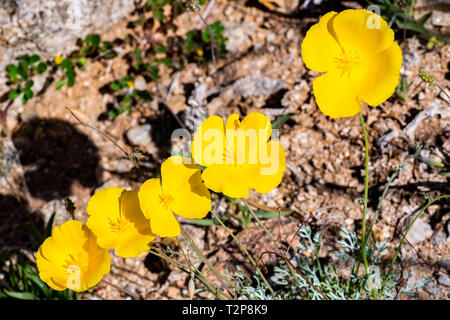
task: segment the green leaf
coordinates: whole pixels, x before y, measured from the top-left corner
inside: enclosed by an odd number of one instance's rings
[[[157,60],[159,61],[157,62],[160,62],[164,64],[168,67],[171,67],[172,65],[172,60],[169,58],[162,58]]]
[[[21,92],[21,90],[19,89],[15,89],[11,91],[10,91],[8,95],[9,99],[14,100],[18,97],[20,96]]]
[[[28,276],[31,281],[39,287],[39,288],[47,299],[49,299],[52,297],[52,293],[46,284],[40,279],[38,275],[34,274],[29,274]]]
[[[47,69],[47,64],[43,62],[42,62],[38,64],[37,69],[38,74],[43,74]]]
[[[286,216],[291,214],[292,212],[291,210],[278,212],[268,212],[260,210],[254,211],[254,213],[260,217],[265,219],[269,219],[281,217]]]
[[[123,86],[121,85],[117,82],[113,82],[110,84],[110,88],[115,91],[119,91],[123,89]]]
[[[61,64],[62,68],[63,68],[67,70],[71,70],[73,69],[73,65],[71,61],[67,59],[64,59]]]
[[[27,54],[20,56],[16,58],[16,60],[21,61],[23,61],[28,62],[29,60],[29,55]]]
[[[158,45],[154,47],[154,52],[157,53],[165,53],[167,52],[167,48],[165,46],[161,45]]]
[[[441,172],[438,174],[444,177],[450,177],[450,172]]]
[[[437,167],[444,167],[444,164],[440,162],[434,160],[426,157],[418,157],[419,160],[424,163],[428,165],[428,166]]]
[[[294,114],[295,113],[289,113],[284,115],[283,115],[274,121],[272,123],[272,129],[278,129],[291,118]]]
[[[13,264],[12,261],[10,261],[8,274],[10,283],[13,289],[14,288],[18,288],[18,285],[16,276],[13,268]]]
[[[154,15],[157,20],[162,21],[164,20],[165,16],[161,11],[158,11],[154,12]]]
[[[56,90],[60,90],[66,83],[66,79],[62,79],[64,80],[59,80],[56,84],[55,86]]]
[[[56,212],[54,212],[51,216],[47,224],[44,234],[44,239],[45,239],[51,236],[53,227],[54,217],[55,219]]]
[[[33,55],[29,58],[28,62],[32,64],[40,60],[40,57],[37,55]]]
[[[96,47],[100,44],[101,39],[99,35],[97,34],[91,34],[93,35],[88,35],[85,39],[85,43],[89,43]]]
[[[216,225],[220,224],[219,220],[215,218],[213,219],[189,219],[189,222],[196,225],[201,226],[209,226]],[[229,214],[226,214],[222,216],[221,215],[220,219],[222,222],[228,220],[230,216]]]
[[[190,31],[186,34],[186,39],[184,43],[184,47],[187,52],[191,52],[194,50],[195,40],[194,42],[195,36],[194,32]]]
[[[34,95],[33,91],[31,89],[27,88],[24,91],[24,95],[27,99],[31,99]]]
[[[28,63],[24,62],[20,62],[17,70],[19,74],[24,80],[28,80]]]
[[[208,43],[211,41],[210,30],[209,28],[205,28],[207,29],[203,32],[202,33],[202,38],[203,42]]]
[[[130,96],[125,96],[122,102],[122,104],[124,107],[128,107],[131,103],[132,100]]]
[[[82,57],[78,59],[78,61],[81,67],[84,67],[87,63],[87,59],[84,57]]]
[[[31,292],[12,292],[5,289],[4,290],[5,294],[9,296],[10,297],[23,300],[37,300],[38,298]]]
[[[27,89],[31,89],[34,84],[34,81],[32,80],[28,80],[26,83],[25,88]]]

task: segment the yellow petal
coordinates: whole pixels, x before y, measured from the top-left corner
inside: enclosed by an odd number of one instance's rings
[[[317,104],[320,109],[324,114],[333,118],[346,117],[350,117],[361,111],[361,102],[358,100],[357,95],[350,79],[341,76],[339,72],[333,70],[317,78],[313,82],[313,89]]]
[[[200,183],[195,184],[190,187],[182,192],[178,193],[173,201],[169,207],[175,214],[182,216],[186,218],[192,218],[199,219],[204,218],[211,209],[211,198],[210,193],[201,181],[201,175],[199,175]]]
[[[201,173],[197,165],[193,164],[184,164],[189,162],[190,159],[179,156],[172,156],[162,163],[161,167],[162,185],[162,190],[164,194],[169,194],[174,197],[180,192],[183,192],[191,187],[192,184],[197,185],[202,183],[201,177]]]
[[[248,197],[249,193],[250,183],[247,176],[247,172],[240,166],[229,165],[223,164],[225,165],[215,165],[208,167],[203,171],[202,176],[205,186],[210,189],[218,193],[222,193],[233,198],[239,198]]]
[[[72,220],[54,228],[52,236],[45,240],[38,251],[37,258],[37,264],[40,278],[50,286],[56,290],[62,290],[69,288],[79,292],[84,291],[97,284],[101,279],[110,270],[110,257],[107,250],[98,246],[95,235],[84,225],[78,221]]]
[[[139,190],[138,195],[140,207],[145,217],[149,220],[152,209],[159,206],[160,199],[160,195],[162,194],[160,179],[151,178],[153,179],[149,179],[142,184]]]
[[[235,167],[233,166],[229,166],[227,178],[223,185],[222,192],[223,194],[228,196],[232,198],[244,198],[249,196],[249,191],[251,184],[248,174],[247,170],[247,166],[239,166]]]
[[[88,240],[86,251],[87,249],[89,260],[89,265],[88,272],[86,276],[86,285],[88,289],[96,285],[100,282],[104,275],[110,272],[111,260],[110,256],[108,251],[100,247],[97,243],[97,239],[92,232],[89,236],[89,242]]]
[[[235,113],[229,116],[226,121],[226,130],[235,130],[239,129],[241,124],[239,118],[239,114]]]
[[[97,240],[100,246],[108,249],[113,248],[119,243],[119,238],[116,233],[113,232],[112,228],[112,224],[118,221],[121,216],[121,199],[124,189],[113,186],[98,191],[88,200],[87,210],[89,217],[86,224],[91,231],[97,236]]]
[[[402,62],[402,56],[401,49],[394,41],[389,48],[368,59],[360,71],[359,82],[360,87],[358,92],[361,100],[372,106],[376,106],[386,101],[394,92],[400,78],[400,70]]]
[[[272,127],[271,123],[268,117],[263,114],[259,113],[249,113],[243,120],[240,127],[244,130],[248,130],[251,129],[256,130],[257,133],[262,135],[266,143],[271,135]]]
[[[256,166],[253,166],[251,171],[249,173],[251,184],[251,188],[255,190],[260,193],[268,193],[279,185],[282,179],[285,169],[285,153],[283,148],[278,141],[269,141],[267,144],[267,151],[266,149],[267,156],[262,159],[263,162]]]
[[[132,191],[123,191],[121,203],[122,205],[122,219],[127,219],[122,225],[124,229],[119,231],[119,240],[115,247],[115,250],[118,256],[125,258],[130,258],[135,257],[144,252],[150,249],[150,243],[156,236],[151,232],[149,220],[145,218],[140,208],[138,195],[138,191],[132,190]]]
[[[169,210],[161,206],[152,209],[150,213],[150,225],[153,232],[161,237],[174,237],[179,235],[181,231],[180,226],[173,213]]]
[[[141,208],[144,214],[150,221],[150,227],[153,234],[163,237],[174,237],[180,234],[180,227],[173,213],[169,209],[165,207],[163,201],[161,200],[163,196],[159,179],[149,179],[141,185],[138,195]]]
[[[302,58],[307,68],[319,72],[324,72],[328,71],[333,63],[333,57],[337,56],[341,50],[339,45],[336,40],[330,32],[329,25],[337,14],[336,12],[329,12],[321,18],[319,22],[311,27],[306,34],[301,46],[302,50]]]
[[[148,225],[148,220],[144,215],[141,209],[137,190],[132,190],[130,191],[124,191],[122,195],[121,202],[121,215],[127,219],[132,225],[132,229],[129,231],[136,232],[138,231],[142,234],[148,235],[152,233]]]
[[[371,56],[388,48],[392,43],[394,39],[394,33],[383,18],[365,9],[349,9],[341,12],[335,17],[332,23],[332,28],[334,31],[340,44],[345,52],[351,51],[353,55],[357,54],[365,56]]]
[[[202,122],[195,134],[192,142],[191,149],[192,156],[195,162],[203,166],[211,165],[217,163],[223,162],[223,158],[225,146],[225,140],[224,121],[218,116],[211,116]]]
[[[116,246],[115,251],[118,256],[125,258],[131,258],[139,256],[140,254],[149,250],[151,246],[151,242],[155,239],[155,235],[151,234],[146,235],[141,233],[135,232],[130,232],[122,237],[120,243]],[[147,228],[150,228],[149,224]]]

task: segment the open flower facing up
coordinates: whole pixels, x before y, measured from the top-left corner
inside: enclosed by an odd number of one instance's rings
[[[149,219],[152,232],[162,237],[174,237],[180,234],[181,230],[179,224],[175,218],[174,213],[186,218],[191,218],[200,219],[206,216],[211,209],[211,197],[209,192],[202,182],[201,173],[198,167],[193,164],[186,164],[189,160],[180,156],[173,156],[164,161],[161,167],[161,180],[154,178],[148,180],[141,186],[138,194],[139,198],[140,206],[145,216]]]
[[[353,116],[361,111],[361,100],[371,106],[376,106],[387,100],[394,92],[399,81],[402,56],[400,48],[394,41],[394,32],[380,16],[364,9],[355,10],[349,9],[339,13],[330,12],[323,16],[318,23],[312,26],[307,33],[302,45],[302,55],[305,65],[312,70],[325,73],[313,81],[313,89],[317,104],[323,113],[333,118]]]
[[[110,271],[110,257],[108,251],[98,246],[95,235],[81,222],[72,220],[54,228],[51,237],[47,238],[38,250],[36,260],[40,278],[52,288],[59,291],[64,290],[68,288],[78,292],[85,291],[99,283],[103,276]]]
[[[91,198],[88,203],[87,210],[89,217],[87,221],[87,225],[97,237],[98,244],[102,247],[108,249],[114,248],[117,254],[122,257],[127,258],[136,257],[141,253],[149,250],[151,242],[155,237],[150,228],[150,224],[140,209],[138,195],[138,190],[128,191],[118,187],[110,187],[97,191]]]
[[[216,192],[220,192],[230,197],[241,198],[249,196],[249,188],[261,193],[267,193],[279,185],[285,170],[285,158],[284,149],[278,141],[268,141],[272,133],[271,123],[265,115],[258,113],[250,113],[240,122],[238,114],[233,114],[228,117],[225,126],[223,119],[217,116],[212,116],[203,121],[194,135],[192,146],[192,156],[195,162],[205,167],[202,176],[205,186]]]

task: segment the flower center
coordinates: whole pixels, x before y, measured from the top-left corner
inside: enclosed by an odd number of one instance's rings
[[[66,274],[71,275],[78,273],[79,274],[80,272],[84,274],[87,273],[88,269],[88,264],[89,258],[87,253],[85,252],[80,252],[74,255],[69,253],[69,257],[65,260],[65,262],[64,266],[66,270]]]
[[[353,70],[361,64],[361,60],[358,54],[350,51],[349,52],[345,52],[339,57],[335,57],[334,60],[336,69],[340,70],[341,76],[345,76],[350,77]]]
[[[108,218],[111,230],[116,233],[124,233],[130,228],[130,224],[128,220],[122,217],[119,217],[115,220]]]
[[[159,197],[160,202],[163,207],[167,209],[168,209],[169,206],[172,201],[173,203],[174,197],[172,195],[168,194],[160,194]]]

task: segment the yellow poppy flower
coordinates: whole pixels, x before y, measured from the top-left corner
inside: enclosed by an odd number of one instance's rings
[[[284,149],[278,141],[268,141],[271,135],[272,128],[271,123],[265,115],[258,113],[250,113],[240,123],[238,114],[229,115],[224,128],[224,122],[219,116],[212,116],[203,121],[195,133],[191,149],[193,159],[199,164],[207,168],[201,173],[205,186],[214,191],[235,198],[249,197],[249,188],[261,193],[267,193],[279,185],[285,170],[285,158]]]
[[[307,33],[302,43],[302,56],[306,67],[315,71],[326,73],[313,80],[313,89],[317,104],[323,113],[333,118],[353,116],[361,111],[361,100],[371,106],[376,106],[387,100],[394,92],[399,81],[402,58],[401,48],[394,41],[394,33],[382,17],[364,9],[349,9],[339,13],[330,12],[323,16],[318,23],[312,26]]]
[[[90,216],[87,221],[87,225],[97,237],[98,244],[102,247],[108,249],[114,248],[117,254],[124,258],[136,257],[143,252],[149,250],[150,244],[155,237],[150,228],[149,222],[143,214],[139,206],[138,191],[128,191],[118,187],[109,187],[95,193],[88,202],[87,211]]]
[[[85,291],[99,283],[103,276],[110,271],[110,257],[108,251],[98,246],[95,235],[81,222],[73,220],[67,222],[60,226],[55,227],[51,237],[47,238],[38,250],[36,260],[40,278],[52,288],[59,291],[64,290],[68,288],[78,292]]]
[[[184,164],[190,160],[179,156],[173,156],[164,161],[161,167],[161,180],[153,178],[146,181],[140,188],[138,196],[141,208],[144,214],[150,221],[150,225],[153,232],[162,237],[174,237],[180,234],[180,227],[173,213],[188,218],[200,219],[206,216],[211,209],[211,197],[209,192],[202,182],[201,173],[197,166],[193,164]]]
[[[56,62],[54,63],[58,65],[61,64],[63,62],[64,58],[62,56],[58,55],[59,56],[55,56],[54,60]]]

